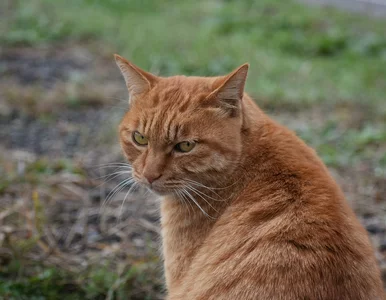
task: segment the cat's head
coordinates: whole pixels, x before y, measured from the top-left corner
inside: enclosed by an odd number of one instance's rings
[[[124,77],[130,96],[130,108],[124,117],[119,127],[120,140],[124,154],[132,166],[134,179],[159,194],[166,194],[171,193],[189,184],[196,187],[200,184],[210,184],[214,182],[219,182],[231,174],[240,159],[242,149],[241,140],[243,119],[242,114],[242,101],[248,65],[244,64],[228,75],[220,77],[192,77],[178,76],[163,78],[146,72],[116,54],[115,59]]]

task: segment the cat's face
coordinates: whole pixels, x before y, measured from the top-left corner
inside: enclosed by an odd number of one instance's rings
[[[188,77],[179,76],[166,78],[160,78],[143,71],[117,56],[117,62],[125,78],[130,94],[130,109],[123,118],[119,128],[120,140],[124,154],[133,168],[132,174],[135,180],[159,194],[169,194],[188,185],[195,188],[200,184],[207,184],[231,173],[234,169],[241,155],[241,129],[242,125],[241,100],[247,69],[246,64],[227,77],[212,78]]]

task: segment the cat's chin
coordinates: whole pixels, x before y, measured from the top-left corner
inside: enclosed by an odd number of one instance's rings
[[[165,196],[173,194],[173,190],[168,189],[166,188],[155,186],[148,186],[147,184],[146,188],[155,194],[161,196]]]

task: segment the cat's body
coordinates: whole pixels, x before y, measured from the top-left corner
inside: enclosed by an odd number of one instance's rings
[[[221,209],[222,203],[210,202],[222,214],[213,221],[209,219],[195,207],[195,214],[189,213],[190,207],[183,206],[173,198],[166,197],[162,204],[162,218],[166,279],[171,291],[169,299],[259,299],[263,300],[278,299],[327,299],[332,300],[381,299],[382,289],[377,268],[366,233],[356,219],[339,189],[313,151],[287,129],[260,115],[264,120],[264,125],[256,126],[246,133],[243,145],[244,154],[239,163],[240,169],[231,174],[230,182],[239,182],[243,187],[229,199],[227,205]],[[197,196],[199,203],[207,211],[216,214],[210,206]],[[228,193],[222,193],[224,199],[229,197]]]
[[[317,155],[290,131],[267,117],[243,91],[247,69],[244,65],[228,76],[215,78],[190,78],[184,77],[156,78],[118,57],[117,61],[125,77],[133,102],[120,127],[123,150],[134,169],[134,177],[148,185],[157,192],[164,195],[161,206],[163,249],[168,300],[187,299],[256,299],[263,300],[280,299],[326,300],[385,299],[379,272],[367,234],[347,204],[342,193]],[[189,151],[173,152],[173,145],[188,140],[195,144]],[[139,146],[132,142],[130,133],[138,131],[146,138],[147,144]]]

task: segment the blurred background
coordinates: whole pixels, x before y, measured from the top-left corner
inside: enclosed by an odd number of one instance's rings
[[[146,70],[165,76],[178,74],[207,76],[225,74],[246,61],[251,65],[246,89],[261,108],[283,124],[291,128],[318,152],[342,187],[352,207],[370,234],[382,272],[386,273],[386,1],[344,0],[329,1],[219,0],[176,1],[170,0],[29,0],[1,0],[0,5],[0,299],[162,299],[162,272],[158,250],[159,233],[157,203],[154,197],[140,190],[120,189],[119,184],[124,177],[117,176],[123,161],[118,143],[117,124],[127,109],[127,92],[122,78],[113,61],[113,54],[118,53]]]

